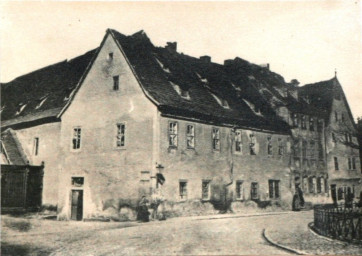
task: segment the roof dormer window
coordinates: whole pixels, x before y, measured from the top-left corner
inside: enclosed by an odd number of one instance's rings
[[[47,99],[47,97],[43,97],[42,99],[41,97],[41,100],[39,104],[35,107],[35,109],[39,109],[44,103]]]
[[[172,82],[169,83],[172,85],[174,89],[178,94],[179,95],[183,98],[189,100],[190,100],[190,98],[189,91],[187,90],[182,89],[180,86]]]
[[[155,58],[158,64],[163,70],[163,71],[167,73],[171,73],[169,69],[165,67],[165,66],[161,61],[156,58]]]
[[[215,99],[218,103],[219,105],[227,109],[228,109],[230,108],[228,102],[224,99],[220,98],[214,94],[212,92],[211,94]]]
[[[19,109],[15,114],[15,115],[19,115],[25,108],[27,104],[23,104],[23,106],[22,103],[18,105],[21,105],[21,107]]]

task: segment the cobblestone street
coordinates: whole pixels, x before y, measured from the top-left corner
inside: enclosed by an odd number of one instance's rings
[[[29,255],[152,255],[224,255],[287,254],[292,253],[270,245],[262,236],[263,229],[266,229],[273,239],[282,242],[291,242],[290,237],[295,237],[305,244],[310,239],[321,240],[307,230],[307,225],[312,219],[312,212],[300,212],[298,213],[284,213],[255,216],[227,215],[189,217],[169,219],[161,222],[155,221],[143,224],[139,223],[94,223],[72,222],[42,221],[37,225],[48,225],[48,229],[42,231],[49,233],[39,234],[22,232],[2,234],[2,255]],[[324,248],[319,246],[317,253],[341,253],[345,248],[349,255],[361,253],[361,249],[356,247],[349,248],[336,243],[325,241]],[[41,226],[37,228],[41,231]]]

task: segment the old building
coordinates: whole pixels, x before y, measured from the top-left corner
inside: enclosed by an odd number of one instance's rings
[[[326,155],[326,162],[328,171],[331,197],[335,201],[341,200],[345,199],[348,193],[352,193],[355,197],[359,197],[362,190],[362,177],[359,154],[359,147],[357,133],[357,127],[342,88],[337,77],[332,78],[334,79],[306,85],[300,88],[300,94],[310,99],[310,104],[317,108],[325,110],[323,113],[326,124],[325,133]]]
[[[300,87],[285,83],[283,78],[266,67],[255,65],[239,58],[225,61],[224,65],[213,63],[208,55],[196,58],[177,52],[177,43],[170,43],[165,47],[155,47],[143,31],[127,37],[109,28],[98,48],[71,60],[61,62],[20,77],[1,86],[2,94],[1,110],[3,131],[10,129],[15,133],[30,163],[37,165],[45,161],[43,197],[43,204],[58,205],[59,218],[81,219],[101,214],[108,206],[122,203],[131,205],[143,195],[149,195],[158,186],[169,203],[181,204],[188,201],[207,202],[213,197],[211,183],[218,181],[228,185],[234,201],[254,200],[258,202],[283,201],[290,205],[297,184],[301,184],[311,202],[329,202],[329,156],[325,146],[325,138],[329,123],[323,111],[316,111],[316,107],[303,97],[298,97]],[[350,179],[350,172],[343,172],[341,178]]]

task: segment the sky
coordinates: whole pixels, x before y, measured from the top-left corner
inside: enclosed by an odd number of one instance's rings
[[[293,79],[298,79],[302,85],[330,79],[335,76],[335,70],[349,102],[354,118],[362,115],[362,26],[362,17],[361,0],[325,1],[209,2],[60,2],[50,1],[32,2],[24,1],[18,2],[0,1],[0,82],[7,82],[19,76],[48,65],[80,55],[99,46],[108,27],[127,35],[144,30],[155,46],[164,46],[168,42],[176,41],[179,52],[196,57],[207,55],[211,56],[213,62],[222,63],[226,59],[233,59],[237,56],[256,64],[270,63],[271,70],[282,75],[287,82]]]

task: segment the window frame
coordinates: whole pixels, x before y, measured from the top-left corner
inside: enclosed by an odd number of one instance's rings
[[[71,135],[72,133],[71,140],[71,151],[74,152],[80,152],[82,149],[82,130],[83,130],[82,126],[73,126],[72,129]],[[79,130],[80,130],[80,132],[78,136],[77,140],[79,140],[79,147],[74,148],[75,131],[76,129]]]
[[[235,183],[235,192],[236,200],[245,200],[244,191],[244,181],[242,180],[236,180]]]
[[[272,140],[272,136],[268,136],[267,139],[267,154],[268,156],[272,156],[273,154],[273,149]]]
[[[339,171],[339,168],[338,157],[335,156],[334,159],[334,165],[335,171]]]
[[[259,198],[259,186],[258,182],[251,182],[250,189],[250,196],[251,200],[258,200]],[[253,192],[257,191],[256,192],[256,193]],[[254,186],[255,184],[255,188]]]
[[[256,147],[256,139],[254,134],[252,132],[249,136],[250,140],[249,147],[249,154],[252,155],[257,155],[255,145]]]
[[[189,149],[195,149],[195,142],[196,138],[195,133],[195,125],[193,124],[186,124],[186,148]],[[193,144],[192,146],[189,146],[189,138],[192,138]],[[192,130],[193,130],[193,134],[190,134],[189,131],[189,127],[193,127]]]
[[[117,76],[113,76],[113,91],[119,91],[119,75],[115,75]]]
[[[188,197],[188,188],[187,190],[188,181],[186,180],[179,180],[179,197],[180,201],[186,201]],[[181,184],[184,184],[185,186],[181,186]],[[185,189],[181,190],[182,187]]]
[[[282,138],[278,138],[278,154],[279,156],[283,156],[284,154],[284,150],[285,152],[284,148],[284,144]]]
[[[240,129],[236,129],[235,132],[234,150],[234,152],[237,154],[242,154],[243,150],[242,135],[242,130]],[[237,139],[238,134],[239,133],[240,137],[239,135],[240,139],[239,137],[240,140]],[[241,150],[237,150],[237,147],[241,148],[239,149]]]
[[[303,130],[307,130],[307,123],[306,125],[307,120],[306,122],[307,116],[303,114],[301,116],[301,129]]]
[[[116,139],[115,148],[118,149],[125,149],[126,147],[127,127],[127,123],[125,122],[117,122],[116,125]],[[118,134],[119,136],[118,132],[119,130],[118,126],[120,125],[121,127],[123,124],[124,128],[124,134],[123,132],[124,141],[124,145],[118,146]]]
[[[33,154],[34,156],[38,156],[39,154],[39,137],[34,137],[33,142]]]
[[[268,180],[269,192],[269,199],[276,199],[274,200],[280,199],[281,195],[280,190],[280,180],[270,179]]]
[[[315,131],[315,120],[313,116],[310,116],[309,119],[309,130],[311,131]]]
[[[210,200],[211,192],[210,190],[211,186],[210,188],[211,180],[209,179],[204,179],[202,180],[201,195],[201,199],[204,201],[208,201]],[[207,197],[204,197],[204,184],[206,184],[207,190]]]
[[[220,128],[214,127],[212,127],[211,133],[212,143],[212,147],[213,151],[220,152],[221,150],[221,135]],[[216,140],[218,143],[218,148],[216,148],[216,143],[215,145]],[[217,133],[213,132],[216,131],[217,131]],[[217,135],[219,136],[216,136]]]
[[[177,149],[178,147],[178,128],[179,126],[177,121],[168,121],[168,148],[173,148]],[[170,140],[172,135],[175,136],[176,140],[175,138],[176,143],[172,145]],[[175,129],[174,133],[171,133],[171,124],[175,124],[176,129]]]

